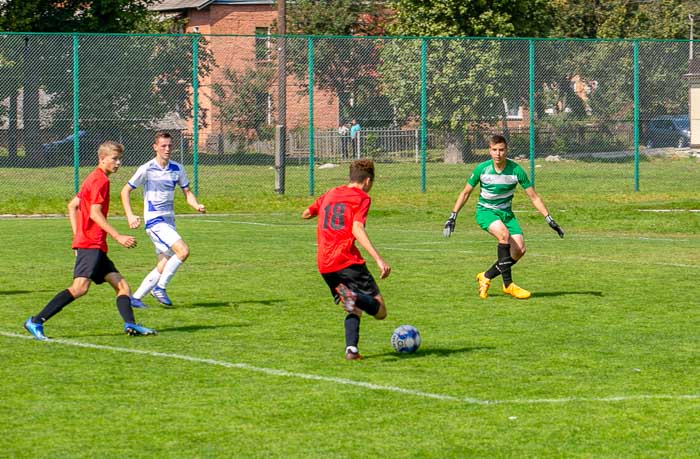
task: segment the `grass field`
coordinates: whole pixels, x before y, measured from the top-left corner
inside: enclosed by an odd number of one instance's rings
[[[504,297],[496,280],[488,300],[478,300],[474,275],[495,261],[495,242],[473,223],[473,201],[460,215],[454,237],[445,240],[440,232],[466,171],[436,167],[430,174],[433,191],[424,195],[408,188],[397,168],[377,182],[367,232],[394,270],[380,285],[390,313],[385,321],[363,318],[360,345],[365,360],[347,363],[343,358],[343,311],[333,304],[315,265],[315,227],[298,216],[311,199],[301,190],[286,197],[234,191],[206,190],[216,173],[228,178],[236,169],[204,169],[201,199],[213,212],[206,216],[180,216],[178,227],[193,252],[168,289],[177,307],[165,310],[148,298],[149,310],[135,312],[139,321],[160,331],[158,337],[132,338],[123,334],[110,287],[96,286],[45,325],[52,342],[31,341],[21,324],[71,281],[70,227],[66,218],[1,218],[0,373],[0,456],[16,457],[697,457],[700,440],[700,311],[697,284],[700,267],[700,223],[697,163],[645,165],[646,181],[641,193],[613,192],[601,170],[571,169],[541,173],[537,188],[568,235],[561,241],[517,192],[515,207],[526,234],[529,254],[513,269],[516,282],[534,293],[524,302]],[[135,231],[140,247],[128,251],[111,242],[110,256],[135,289],[154,261],[152,246],[141,229]],[[388,341],[393,328],[406,322],[419,328],[424,344],[415,355],[394,354]],[[6,195],[0,203],[0,213],[22,213],[30,197],[13,200]],[[318,192],[342,180],[343,172],[334,170],[319,178]],[[64,201],[49,190],[41,200],[55,202],[41,211],[61,213]],[[114,177],[117,191],[130,174],[125,170]],[[632,176],[612,166],[609,179]],[[117,215],[112,222],[126,233],[126,221]],[[669,208],[676,212],[645,212]]]

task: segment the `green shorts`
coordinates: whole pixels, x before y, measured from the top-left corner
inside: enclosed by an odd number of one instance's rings
[[[488,231],[489,226],[495,221],[498,220],[502,221],[509,231],[510,235],[522,235],[523,232],[512,210],[487,209],[477,205],[475,215],[476,221],[483,230]]]

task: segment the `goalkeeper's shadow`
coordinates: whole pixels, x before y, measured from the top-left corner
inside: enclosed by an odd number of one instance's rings
[[[604,295],[602,291],[552,291],[548,292],[533,292],[531,296],[532,298],[543,297],[554,297],[570,295],[583,295],[599,297],[603,297]]]

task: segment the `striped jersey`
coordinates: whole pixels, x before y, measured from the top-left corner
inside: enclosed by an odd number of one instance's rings
[[[519,183],[525,190],[533,185],[532,184],[523,168],[515,162],[506,158],[506,164],[504,168],[500,173],[495,171],[493,160],[490,159],[477,165],[467,182],[473,187],[480,183],[480,194],[477,206],[490,209],[510,210],[516,186]]]
[[[177,186],[184,189],[189,187],[189,181],[183,166],[176,162],[170,160],[164,169],[154,159],[140,166],[128,182],[128,184],[133,190],[143,185],[144,203],[144,216],[145,228],[149,228],[158,223],[165,222],[174,226],[174,194]]]

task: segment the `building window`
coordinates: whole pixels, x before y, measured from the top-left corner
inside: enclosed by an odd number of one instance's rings
[[[269,27],[256,27],[255,32],[255,54],[256,62],[269,62],[271,58],[272,42],[270,38],[270,33],[271,31]]]

